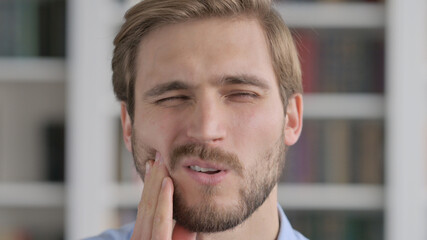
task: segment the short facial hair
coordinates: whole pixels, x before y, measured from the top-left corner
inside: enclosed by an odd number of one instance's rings
[[[199,204],[189,206],[186,202],[181,186],[178,181],[173,181],[174,185],[173,206],[173,218],[182,226],[192,232],[200,232],[209,233],[225,231],[233,228],[241,224],[247,219],[264,203],[279,180],[285,161],[285,156],[286,148],[283,141],[284,137],[284,130],[282,134],[273,146],[263,153],[258,156],[255,165],[249,170],[244,171],[242,164],[243,160],[240,160],[236,154],[217,148],[208,147],[202,144],[191,143],[174,148],[170,154],[171,158],[170,167],[171,171],[175,170],[177,165],[183,157],[194,156],[208,162],[222,163],[238,174],[241,178],[239,193],[239,198],[236,205],[227,207],[218,206],[215,202],[215,193],[218,189],[214,186],[203,186],[203,190],[200,194],[202,198]],[[145,172],[145,162],[155,157],[155,150],[141,144],[134,134],[135,130],[133,128],[132,135],[132,141],[133,155],[136,168],[143,180]]]

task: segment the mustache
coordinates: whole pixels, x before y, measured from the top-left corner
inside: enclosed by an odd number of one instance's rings
[[[175,148],[170,155],[171,157],[170,167],[173,172],[176,169],[178,165],[183,159],[183,157],[187,157],[191,156],[193,157],[197,157],[204,161],[209,162],[222,164],[237,172],[241,176],[243,176],[243,167],[237,155],[233,153],[217,148],[208,147],[203,144],[190,143]]]

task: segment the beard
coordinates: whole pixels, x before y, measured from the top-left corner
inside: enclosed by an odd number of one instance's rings
[[[177,181],[173,181],[174,185],[173,206],[173,217],[177,223],[192,232],[202,232],[209,233],[225,231],[233,228],[241,224],[247,219],[264,203],[279,180],[281,174],[285,163],[285,157],[286,147],[283,141],[284,135],[282,130],[282,135],[273,146],[257,156],[254,166],[243,168],[241,163],[245,160],[239,160],[236,154],[228,152],[218,148],[211,148],[201,144],[195,144],[193,143],[180,146],[172,150],[171,154],[170,169],[171,176],[183,157],[193,156],[198,157],[204,161],[210,162],[221,163],[229,167],[229,169],[235,171],[242,180],[239,183],[239,197],[234,205],[230,206],[219,206],[215,201],[215,197],[218,186],[201,185],[200,191],[201,201],[197,204],[188,205],[185,199],[192,196],[185,196],[182,185]],[[139,140],[132,134],[133,155],[136,168],[142,179],[144,179],[145,171],[145,162],[154,159],[155,154],[155,150],[141,144]]]

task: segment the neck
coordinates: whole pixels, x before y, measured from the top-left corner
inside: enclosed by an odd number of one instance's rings
[[[197,240],[214,240],[219,239],[223,240],[240,239],[270,239],[272,240],[277,238],[279,230],[279,217],[277,207],[277,184],[271,192],[269,196],[263,204],[245,221],[241,224],[234,228],[223,232],[206,234],[202,233],[197,233]]]

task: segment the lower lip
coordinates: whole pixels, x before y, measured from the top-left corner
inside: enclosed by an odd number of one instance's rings
[[[223,170],[217,173],[213,174],[208,174],[195,171],[187,167],[185,169],[190,176],[197,182],[204,185],[214,185],[218,184],[226,177],[227,173],[228,172]]]

